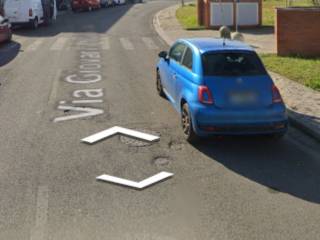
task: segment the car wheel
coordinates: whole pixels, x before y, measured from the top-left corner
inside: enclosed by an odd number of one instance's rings
[[[37,29],[39,25],[37,16],[32,22],[32,27],[33,29]]]
[[[163,87],[161,82],[161,78],[159,70],[157,70],[156,79],[156,83],[157,91],[159,95],[159,96],[164,97],[165,97],[165,92],[164,94]]]
[[[186,103],[184,104],[183,104],[181,112],[181,123],[183,131],[185,137],[188,142],[193,143],[197,142],[199,139],[195,132],[194,132],[192,120],[188,104]]]

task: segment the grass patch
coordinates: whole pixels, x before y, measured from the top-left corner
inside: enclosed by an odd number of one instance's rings
[[[263,6],[262,15],[262,25],[267,26],[274,26],[275,21],[275,8],[278,7],[285,7],[286,5],[286,1],[284,0],[266,0],[262,2]]]
[[[197,18],[197,6],[194,4],[189,4],[179,8],[178,9],[176,12],[176,16],[178,20],[184,29],[189,30],[199,30],[204,29],[204,26],[202,26],[198,25]]]
[[[263,4],[262,7],[263,8],[262,13],[262,25],[267,26],[274,26],[275,22],[275,8],[280,7],[286,7],[286,0],[265,0],[261,3]],[[312,0],[301,0],[297,1],[291,1],[291,5],[289,6],[311,6],[313,5],[311,1]]]
[[[260,54],[261,57],[267,69],[280,74],[292,80],[296,81],[309,87],[315,90],[320,91],[320,58],[313,58],[291,57],[280,57],[274,54]]]

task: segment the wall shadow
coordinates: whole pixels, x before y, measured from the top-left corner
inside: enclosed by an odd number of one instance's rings
[[[260,27],[259,27],[243,29],[240,28],[240,32],[245,34],[260,35],[273,35],[275,32],[275,30],[273,26],[262,26]]]
[[[90,12],[84,11],[74,13],[71,11],[63,11],[57,18],[55,22],[48,26],[41,26],[37,29],[33,30],[27,27],[16,27],[13,34],[28,37],[49,37],[57,35],[61,33],[80,33],[84,32],[103,33],[107,32],[110,28],[126,14],[135,4],[128,3],[128,4],[114,7],[110,8],[103,8],[98,10],[94,10]]]
[[[298,147],[290,139],[288,135],[283,139],[275,142],[270,139],[259,137],[225,137],[217,139],[211,139],[193,146],[199,151],[215,161],[217,161],[232,171],[269,188],[269,193],[286,193],[301,199],[318,204],[320,203],[320,157],[316,157]]]
[[[17,57],[18,53],[19,54],[21,47],[21,46],[19,43],[12,41],[13,42],[0,44],[0,67],[1,67],[7,64]]]

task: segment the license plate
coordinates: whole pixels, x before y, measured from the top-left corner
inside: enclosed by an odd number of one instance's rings
[[[257,99],[257,97],[255,93],[253,92],[232,92],[234,93],[230,93],[230,101],[234,104],[240,105],[247,104],[251,104],[256,103]]]

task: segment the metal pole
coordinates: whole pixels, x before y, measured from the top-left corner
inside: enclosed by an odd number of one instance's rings
[[[238,32],[238,4],[236,4],[240,1],[238,0],[234,0],[235,2],[235,7],[236,15],[235,13],[236,17],[236,32]]]

